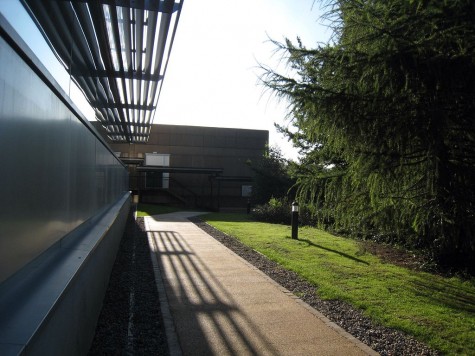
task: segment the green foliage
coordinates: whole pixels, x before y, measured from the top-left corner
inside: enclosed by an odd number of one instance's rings
[[[251,212],[252,217],[257,221],[279,224],[291,225],[291,208],[292,202],[286,197],[278,199],[273,197],[267,203],[256,206]],[[314,226],[318,223],[317,222],[314,211],[314,207],[310,205],[299,205],[299,226],[309,225]]]
[[[444,277],[407,269],[387,263],[368,253],[360,242],[335,236],[318,229],[309,227],[300,228],[298,241],[290,238],[291,230],[289,226],[249,221],[247,216],[235,214],[211,214],[203,216],[207,222],[282,265],[286,268],[294,271],[316,286],[317,295],[325,299],[336,299],[346,301],[362,311],[378,323],[404,331],[447,355],[475,355],[475,281]]]
[[[291,203],[285,198],[281,199],[277,199],[272,197],[267,204],[263,204],[259,205],[252,209],[251,213],[253,218],[258,221],[273,223],[278,224],[285,224],[289,225],[291,222]]]
[[[285,44],[275,43],[289,54],[289,65],[295,70],[295,77],[286,77],[267,69],[263,82],[278,95],[289,100],[296,130],[291,137],[304,155],[300,165],[291,167],[297,182],[298,199],[314,205],[321,223],[338,230],[366,236],[383,235],[393,240],[430,248],[441,263],[475,269],[475,25],[475,7],[472,1],[415,1],[400,0],[382,1],[346,0],[328,2],[329,8],[327,15],[335,34],[331,43],[310,49],[287,40]]]
[[[289,196],[292,196],[292,189],[291,189],[295,182],[290,176],[288,169],[289,162],[283,157],[281,151],[275,147],[270,147],[258,161],[252,162],[248,162],[250,167],[255,173],[254,184],[252,194],[252,202],[255,204],[262,204],[267,203],[272,197],[281,198]]]

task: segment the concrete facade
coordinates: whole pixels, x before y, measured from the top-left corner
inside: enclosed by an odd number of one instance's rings
[[[257,130],[154,124],[151,130],[150,140],[147,144],[109,143],[112,148],[129,167],[131,187],[133,191],[141,190],[142,201],[151,202],[167,202],[171,195],[181,199],[189,205],[193,205],[220,210],[231,209],[245,209],[247,202],[246,189],[252,185],[253,172],[248,165],[247,161],[254,161],[262,157],[268,143],[269,132],[265,130]],[[152,192],[149,187],[145,187],[144,177],[147,173],[140,171],[144,164],[145,154],[153,152],[160,154],[169,154],[169,188],[166,193],[159,189]],[[94,125],[105,137],[105,132],[97,121]]]

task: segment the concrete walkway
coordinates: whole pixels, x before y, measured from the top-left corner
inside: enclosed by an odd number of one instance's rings
[[[357,340],[248,263],[186,219],[198,213],[181,212],[145,218],[153,259],[156,265],[157,285],[161,295],[165,289],[167,300],[160,300],[165,321],[168,327],[167,335],[172,355],[253,355],[378,355],[374,351]]]

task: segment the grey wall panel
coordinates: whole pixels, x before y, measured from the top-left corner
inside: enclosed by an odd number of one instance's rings
[[[0,280],[26,262],[60,237],[67,231],[69,223],[67,214],[68,168],[68,161],[64,154],[69,151],[67,138],[56,135],[69,127],[69,116],[67,111],[55,102],[51,92],[43,90],[43,84],[29,68],[20,61],[12,49],[2,40],[0,44],[0,94],[2,104],[0,108],[0,159],[3,168],[0,177],[0,195],[6,204],[0,204]],[[66,144],[65,148],[59,145]]]
[[[127,188],[126,170],[111,152],[91,131],[58,93],[52,90],[50,85],[46,85],[34,70],[28,66],[4,39],[0,37],[0,160],[2,169],[0,178],[0,283],[100,210],[118,199]]]
[[[74,162],[70,166],[70,189],[69,193],[70,199],[70,220],[72,224],[71,228],[75,228],[89,218],[99,207],[96,196],[95,161],[96,142],[95,138],[85,126],[78,120],[72,117],[69,136],[71,148],[69,152],[69,162]]]
[[[48,249],[48,253],[35,260],[35,264],[23,269],[17,274],[0,285],[0,355],[86,355],[94,334],[95,326],[117,250],[120,242],[130,205],[130,197],[127,193],[114,204],[87,221],[61,241],[55,249]],[[17,349],[12,349],[9,345],[16,345]]]

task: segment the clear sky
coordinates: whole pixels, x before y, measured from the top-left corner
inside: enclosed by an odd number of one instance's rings
[[[321,24],[320,18],[321,12],[319,1],[307,0],[227,0],[211,2],[202,0],[185,0],[161,95],[155,116],[155,123],[229,127],[236,128],[265,129],[270,131],[270,144],[279,146],[288,157],[295,158],[297,153],[274,128],[274,121],[285,125],[286,103],[278,101],[257,82],[260,73],[258,62],[273,68],[282,63],[282,53],[275,54],[275,46],[269,42],[269,38],[282,42],[286,36],[293,41],[298,35],[307,47],[314,47],[319,42],[326,42],[332,32]]]
[[[153,123],[257,129],[270,130],[270,145],[277,145],[288,158],[297,158],[296,150],[274,129],[274,123],[287,124],[285,102],[279,102],[259,83],[258,78],[262,73],[258,68],[258,63],[285,71],[282,53],[275,53],[275,47],[268,39],[283,41],[285,37],[294,40],[299,36],[307,47],[314,47],[319,42],[326,42],[331,33],[320,21],[321,12],[319,0],[226,0],[210,2],[203,0],[185,0],[155,116]],[[69,86],[67,74],[60,75],[61,69],[51,64],[56,61],[42,40],[18,0],[0,0],[0,10],[13,24],[67,92],[80,92]],[[85,108],[77,98],[76,101],[88,119],[93,119],[93,111]]]

